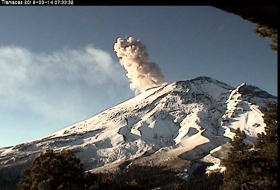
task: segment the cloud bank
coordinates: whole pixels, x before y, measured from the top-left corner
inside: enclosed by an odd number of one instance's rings
[[[153,62],[149,62],[149,56],[146,50],[146,46],[140,41],[135,39],[132,37],[128,37],[127,39],[117,38],[116,42],[114,45],[114,50],[117,56],[120,60],[120,64],[123,66],[127,73],[125,74],[130,81],[130,88],[136,93],[145,91],[149,88],[156,87],[162,85],[165,81],[160,69],[157,64]]]
[[[107,84],[112,90],[112,84],[118,88],[126,82],[122,69],[112,58],[107,52],[89,45],[81,49],[65,49],[47,54],[43,53],[35,53],[21,47],[15,46],[8,46],[0,47],[0,106],[3,108],[15,109],[24,107],[27,110],[31,110],[34,112],[45,115],[47,117],[63,117],[66,119],[76,114],[81,111],[82,106],[86,104],[83,93],[89,98],[90,92],[106,90]],[[93,102],[96,98],[92,95]],[[105,97],[106,92],[103,93]]]

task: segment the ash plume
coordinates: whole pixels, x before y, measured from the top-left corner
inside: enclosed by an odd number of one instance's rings
[[[136,94],[140,92],[140,93],[152,87],[156,87],[162,85],[165,81],[160,69],[155,62],[149,62],[149,56],[146,51],[146,47],[141,41],[137,40],[132,37],[128,37],[127,39],[117,38],[116,42],[114,45],[114,49],[121,65],[123,66],[127,73],[125,74],[130,81],[130,87]]]

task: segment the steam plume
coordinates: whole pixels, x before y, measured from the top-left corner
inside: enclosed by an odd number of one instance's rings
[[[114,50],[117,56],[120,60],[120,63],[124,68],[127,72],[126,75],[130,82],[130,88],[135,91],[135,93],[144,91],[152,87],[156,87],[161,85],[165,83],[164,78],[159,67],[158,67],[156,63],[148,61],[149,57],[148,53],[146,51],[146,46],[140,42],[142,41],[137,40],[132,37],[128,37],[127,39],[117,38],[116,42],[114,45]]]

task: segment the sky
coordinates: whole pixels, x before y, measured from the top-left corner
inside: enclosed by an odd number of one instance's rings
[[[164,81],[168,83],[176,81],[189,80],[201,76],[207,76],[235,87],[244,82],[249,85],[254,85],[277,97],[277,52],[271,50],[269,46],[270,40],[258,37],[254,32],[254,24],[237,16],[210,6],[57,6],[1,6],[0,11],[1,22],[0,39],[0,147],[10,146],[37,139],[73,124],[91,117],[107,109],[133,97],[137,94],[131,86],[125,70],[114,50],[114,46],[118,38],[125,39],[131,36],[145,45],[148,56],[148,61],[155,63],[160,69]]]

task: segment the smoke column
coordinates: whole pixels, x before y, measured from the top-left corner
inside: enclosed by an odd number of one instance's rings
[[[130,88],[137,94],[146,90],[149,88],[159,86],[165,83],[164,78],[159,67],[158,67],[156,63],[150,62],[148,61],[149,57],[148,53],[146,51],[146,46],[138,40],[136,40],[132,37],[128,37],[127,39],[117,38],[116,42],[114,45],[114,50],[117,56],[120,60],[120,64],[123,66],[127,73],[125,74],[130,81]]]

